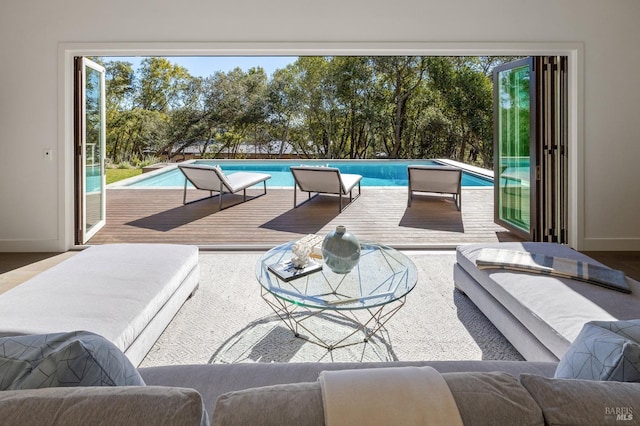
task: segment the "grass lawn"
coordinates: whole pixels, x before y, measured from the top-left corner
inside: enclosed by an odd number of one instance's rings
[[[134,176],[142,174],[142,169],[138,168],[124,169],[111,169],[107,168],[106,171],[106,183],[108,184],[128,178]]]

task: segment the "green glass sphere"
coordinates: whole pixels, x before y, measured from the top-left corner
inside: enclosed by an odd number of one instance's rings
[[[327,234],[323,241],[322,248],[322,253],[325,264],[334,272],[340,274],[345,274],[351,271],[358,263],[360,256],[360,243],[354,235],[346,231],[345,226],[337,226],[336,230]]]

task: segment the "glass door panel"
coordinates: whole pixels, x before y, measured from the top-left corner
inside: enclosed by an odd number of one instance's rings
[[[80,110],[77,115],[79,129],[77,134],[80,139],[77,143],[78,155],[78,193],[79,197],[78,204],[79,226],[78,243],[84,244],[105,224],[106,212],[106,180],[104,167],[106,130],[105,115],[105,71],[103,67],[85,58],[80,58],[79,64],[80,68],[79,76],[81,80],[77,93],[78,97],[77,105]]]
[[[534,117],[531,113],[534,102],[534,83],[531,58],[497,66],[494,72],[494,197],[495,221],[508,229],[528,239],[532,238],[533,229],[531,212],[535,193],[535,176],[532,172],[535,168],[535,158]]]

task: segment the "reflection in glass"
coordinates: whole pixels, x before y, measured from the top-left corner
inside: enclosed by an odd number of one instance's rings
[[[498,213],[500,219],[527,233],[531,231],[531,222],[530,211],[531,199],[530,130],[530,84],[531,74],[530,69],[528,65],[500,72],[498,82],[498,151],[497,162],[498,180],[497,185],[499,205]]]
[[[102,144],[102,126],[101,77],[101,73],[89,67],[85,67],[86,72],[85,95],[85,189],[86,211],[86,232],[101,221],[103,209],[102,207],[103,175],[101,156]]]

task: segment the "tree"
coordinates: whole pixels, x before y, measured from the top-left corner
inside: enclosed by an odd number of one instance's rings
[[[371,100],[373,92],[371,85],[373,78],[373,70],[371,62],[368,57],[357,57],[341,56],[334,57],[331,63],[333,79],[336,83],[336,97],[341,119],[341,136],[336,150],[349,158],[362,158],[367,156],[367,152],[375,137],[371,131],[373,127],[372,123],[374,114],[371,108],[372,104]]]
[[[479,160],[484,167],[492,167],[492,87],[491,81],[478,66],[476,58],[459,57],[455,58],[439,57],[431,57],[428,61],[428,67],[432,86],[442,95],[443,107],[454,126],[452,130],[447,150],[449,158],[454,158],[460,161]],[[471,151],[467,148],[471,144]]]
[[[408,57],[389,56],[387,57],[374,57],[374,66],[376,70],[376,76],[388,93],[388,96],[393,103],[393,116],[392,120],[393,132],[393,146],[388,150],[391,158],[398,158],[403,146],[403,138],[407,125],[407,106],[410,99],[423,81],[426,75],[426,58],[406,56]]]
[[[185,92],[189,96],[188,90],[191,76],[185,68],[174,64],[165,58],[157,57],[144,58],[138,71],[139,75],[137,82],[138,86],[136,92],[134,103],[136,107],[146,110],[158,111],[166,113],[173,107],[177,107],[185,104]]]
[[[131,104],[134,91],[134,72],[131,63],[120,61],[108,61],[103,64],[106,70],[105,77],[105,93],[107,110],[119,109]]]
[[[227,73],[218,72],[207,80],[206,94],[204,103],[210,130],[216,129],[215,137],[223,142],[223,147],[231,152],[236,153],[241,143],[247,141],[254,142],[259,139],[256,135],[261,133],[257,130],[258,126],[266,124],[267,118],[267,78],[263,68],[254,68],[245,73],[239,67]]]
[[[213,146],[212,155],[240,155],[240,144],[247,143],[281,158],[287,143],[304,156],[311,158],[370,158],[382,155],[392,158],[451,158],[487,167],[492,166],[492,85],[490,74],[492,66],[514,58],[508,57],[334,56],[301,57],[268,79],[263,69],[259,67],[245,71],[237,68],[225,73],[219,71],[206,78],[197,78],[165,58],[146,58],[136,73],[128,62],[106,62],[107,84],[108,156],[114,161],[129,161],[151,153],[166,154],[170,160],[190,146],[197,146],[203,156]]]
[[[268,132],[272,139],[279,142],[279,147],[277,155],[280,159],[283,155],[286,144],[290,142],[290,130],[295,124],[300,122],[302,115],[301,104],[300,100],[295,91],[295,77],[293,67],[290,65],[283,69],[275,71],[272,78],[267,87],[267,94],[266,113],[270,131]]]
[[[294,69],[296,81],[294,90],[300,101],[302,108],[304,131],[313,148],[311,151],[304,140],[298,142],[299,146],[307,156],[317,156],[321,158],[333,158],[332,146],[335,135],[335,84],[328,73],[329,65],[329,58],[321,57],[301,57],[294,63]]]

